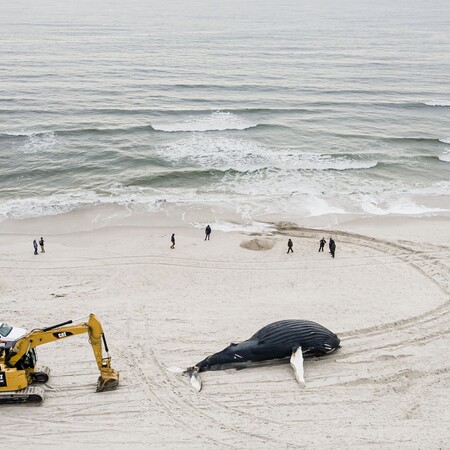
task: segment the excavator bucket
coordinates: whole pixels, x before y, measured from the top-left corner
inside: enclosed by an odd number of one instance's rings
[[[119,382],[119,373],[113,369],[109,368],[101,368],[101,374],[98,379],[96,392],[102,392],[114,390],[118,386]]]

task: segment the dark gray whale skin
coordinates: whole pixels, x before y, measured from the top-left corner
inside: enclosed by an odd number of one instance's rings
[[[200,372],[233,368],[242,368],[251,366],[262,362],[287,359],[301,346],[303,357],[322,356],[336,351],[340,346],[340,339],[332,332],[318,323],[305,320],[282,320],[265,326],[247,340],[239,343],[232,343],[222,351],[209,356],[192,367],[187,369],[185,373]]]

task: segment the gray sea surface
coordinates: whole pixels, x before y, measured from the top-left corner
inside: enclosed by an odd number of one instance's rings
[[[361,0],[193,1],[97,0],[93,1],[17,0],[0,3],[0,219],[60,214],[78,208],[111,204],[152,211],[169,204],[182,207],[200,206],[231,209],[246,222],[274,214],[285,217],[319,217],[325,214],[379,215],[384,214],[423,215],[449,213],[450,199],[450,2],[446,0],[378,1]]]

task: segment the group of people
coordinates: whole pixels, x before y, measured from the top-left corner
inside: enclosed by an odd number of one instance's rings
[[[332,237],[330,237],[329,242],[329,252],[334,259],[335,256],[336,244]],[[319,242],[319,252],[324,251],[324,247],[326,243],[326,242],[325,238],[322,238]]]
[[[41,253],[45,253],[44,244],[44,240],[42,236],[39,241],[39,245],[41,249]],[[34,239],[33,242],[34,251],[34,255],[38,255],[38,243],[36,239]]]
[[[333,259],[335,256],[336,244],[332,237],[330,237],[329,242],[329,252]],[[326,241],[324,237],[319,241],[319,248],[318,252],[323,252]],[[288,254],[292,252],[293,254],[293,242],[291,238],[289,238],[287,243],[288,247],[288,251],[287,252]]]
[[[333,259],[335,256],[336,244],[332,237],[330,237],[329,242],[329,252]],[[210,237],[212,230],[209,224],[205,227],[205,236],[204,240],[210,240]],[[319,248],[318,252],[323,252],[326,241],[324,237],[319,241]],[[289,238],[287,243],[288,247],[287,253],[293,253],[293,242],[291,238]],[[171,244],[170,248],[173,249],[175,248],[175,235],[174,232],[171,236]],[[43,252],[43,239],[41,238],[42,243],[41,247]],[[35,248],[37,249],[37,243]],[[37,250],[36,250],[35,254],[37,254]],[[33,242],[36,243],[36,241]]]
[[[332,237],[330,237],[329,242],[329,252],[334,259],[335,256],[336,244]],[[204,240],[210,240],[210,237],[212,230],[209,223],[205,229],[205,236]],[[323,237],[319,242],[319,252],[323,252],[326,241]],[[293,242],[290,237],[288,240],[288,249],[287,253],[293,253]],[[39,241],[39,245],[41,248],[41,253],[45,253],[44,244],[44,240],[42,236]],[[34,255],[38,255],[38,243],[36,239],[33,240],[34,251]],[[171,249],[175,249],[175,235],[174,232],[171,236]]]
[[[209,224],[208,224],[205,229],[205,236],[204,240],[210,240],[210,237],[212,230]],[[175,234],[173,233],[171,237],[171,244],[170,248],[173,249],[175,248]]]

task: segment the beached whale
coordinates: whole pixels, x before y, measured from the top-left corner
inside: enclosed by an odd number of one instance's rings
[[[232,343],[222,351],[209,356],[192,367],[187,369],[183,372],[189,376],[191,384],[199,392],[202,386],[199,373],[211,370],[219,370],[231,368],[242,368],[254,366],[259,363],[289,360],[295,372],[296,378],[301,387],[305,386],[303,371],[303,358],[326,355],[335,351],[340,347],[340,339],[332,332],[318,323],[305,320],[282,320],[265,326],[247,340],[239,343]]]

